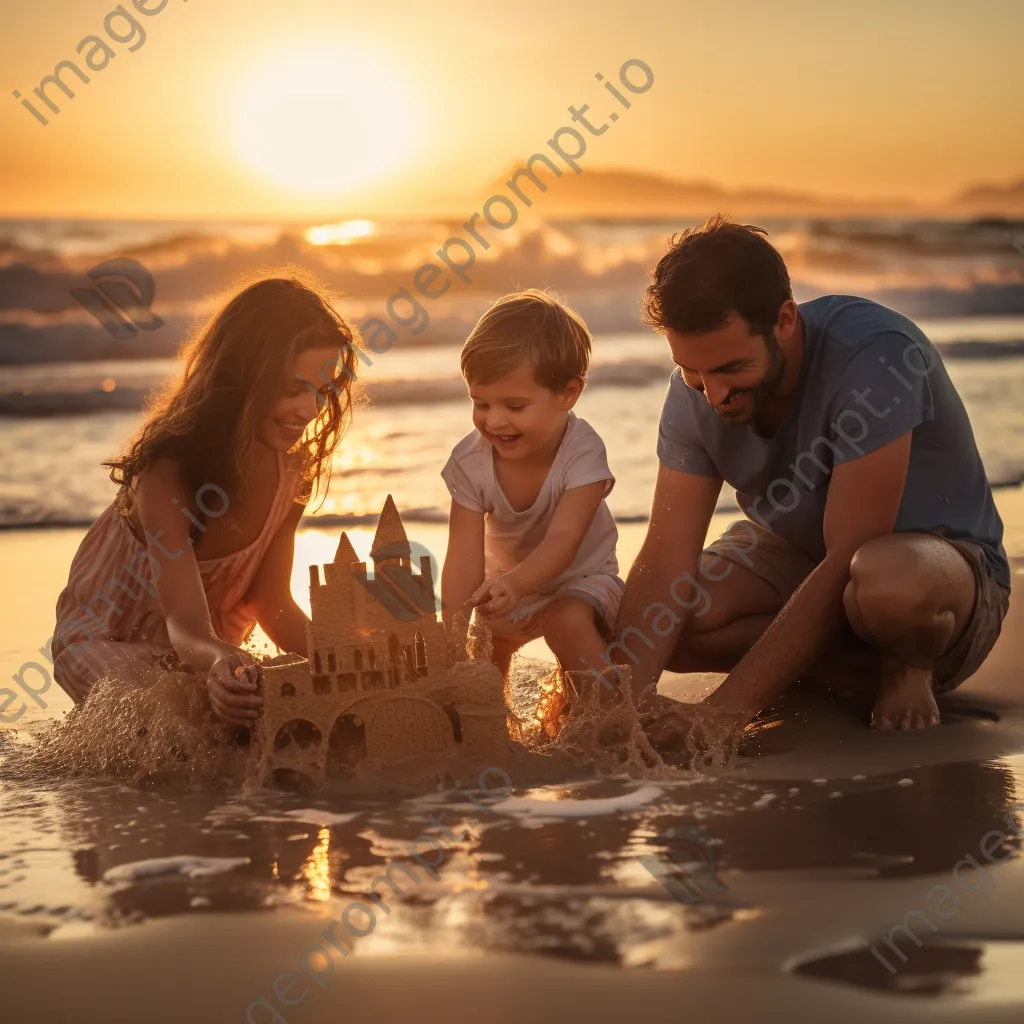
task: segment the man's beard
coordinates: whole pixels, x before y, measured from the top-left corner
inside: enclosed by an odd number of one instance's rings
[[[772,330],[763,336],[769,358],[769,363],[762,381],[754,388],[738,390],[730,393],[723,404],[727,403],[735,396],[750,394],[752,398],[752,410],[748,422],[754,419],[766,403],[774,396],[781,384],[788,365],[786,357],[778,343]]]

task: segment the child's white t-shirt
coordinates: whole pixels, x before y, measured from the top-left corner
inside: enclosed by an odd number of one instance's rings
[[[590,425],[570,412],[567,428],[544,483],[533,505],[522,511],[515,511],[502,491],[495,472],[493,446],[476,430],[459,442],[441,473],[453,499],[469,510],[485,513],[485,573],[489,579],[513,569],[533,551],[545,536],[561,496],[569,489],[607,480],[606,497],[614,483],[603,441]],[[617,528],[606,502],[603,498],[572,563],[562,575],[539,589],[539,594],[554,594],[560,587],[588,576],[616,575],[618,571],[616,556]]]

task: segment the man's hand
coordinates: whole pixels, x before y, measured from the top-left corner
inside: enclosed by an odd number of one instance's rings
[[[743,716],[720,711],[703,704],[686,704],[649,691],[637,705],[640,723],[653,748],[673,762],[680,761],[691,763],[694,758],[701,759],[710,752],[718,752],[724,761],[734,749],[746,723]]]
[[[226,653],[215,661],[208,672],[207,685],[211,705],[217,717],[233,725],[251,726],[262,714],[263,700],[258,692],[261,681],[261,668],[249,653],[226,645]]]
[[[507,615],[519,602],[520,598],[510,574],[486,581],[474,592],[468,603],[475,608],[482,617],[490,619]]]

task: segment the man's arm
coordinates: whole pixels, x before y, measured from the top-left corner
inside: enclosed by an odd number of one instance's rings
[[[660,465],[646,539],[629,573],[613,640],[624,646],[614,649],[614,662],[632,665],[633,693],[637,697],[646,691],[652,692],[676,645],[689,613],[687,604],[696,609],[694,600],[700,556],[722,484],[721,478],[684,473]],[[663,635],[655,631],[643,614],[653,603],[666,605],[678,621]]]
[[[850,563],[857,550],[869,540],[892,532],[898,516],[908,469],[912,434],[908,432],[862,457],[837,465],[829,482],[824,521],[825,559],[811,572],[758,641],[705,703],[748,719],[769,704],[822,655],[840,623],[843,612],[843,595],[850,578]]]

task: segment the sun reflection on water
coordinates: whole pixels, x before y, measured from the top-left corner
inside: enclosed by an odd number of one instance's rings
[[[311,227],[305,232],[305,240],[314,245],[348,245],[360,239],[374,236],[377,232],[377,227],[372,221],[364,219],[355,219],[338,223],[324,224]]]
[[[308,898],[316,901],[325,902],[330,898],[329,858],[330,838],[330,832],[328,828],[324,827],[318,831],[318,842],[303,865],[301,876],[306,880],[308,887]]]

